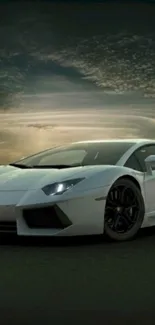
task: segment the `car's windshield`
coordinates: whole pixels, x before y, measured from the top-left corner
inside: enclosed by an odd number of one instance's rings
[[[66,166],[70,167],[82,165],[82,166],[87,165],[104,165],[106,164],[111,165],[115,165],[121,157],[134,143],[118,142],[91,142],[89,143],[77,143],[69,145],[48,150],[16,162],[16,164],[30,166],[42,167],[51,166],[51,167],[56,166],[64,167]]]

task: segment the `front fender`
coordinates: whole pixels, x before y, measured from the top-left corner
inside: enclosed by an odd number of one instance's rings
[[[96,171],[83,182],[79,183],[75,190],[80,190],[84,191],[90,189],[95,189],[105,187],[111,187],[115,181],[121,177],[132,177],[138,182],[140,187],[142,188],[143,186],[143,182],[144,178],[143,173],[136,171],[132,170],[132,169],[121,166],[110,166],[107,168],[102,170]]]

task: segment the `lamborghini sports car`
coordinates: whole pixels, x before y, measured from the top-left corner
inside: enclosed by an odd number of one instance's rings
[[[63,146],[50,149],[9,164],[0,166],[0,232],[16,231],[19,236],[69,236],[103,234],[113,240],[120,241],[128,240],[134,237],[141,227],[149,227],[155,225],[155,141],[151,140],[137,139],[130,140],[114,140],[86,141],[73,143]]]

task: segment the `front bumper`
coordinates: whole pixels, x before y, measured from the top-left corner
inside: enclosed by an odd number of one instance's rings
[[[17,234],[21,236],[68,236],[85,235],[102,234],[104,230],[104,213],[106,200],[106,196],[108,191],[108,187],[101,187],[103,188],[92,189],[83,193],[73,192],[72,195],[67,194],[64,196],[51,197],[44,195],[41,190],[35,191],[18,191],[3,193],[5,192],[0,192],[0,230],[11,231],[17,229]]]
[[[16,206],[22,197],[25,195],[26,191],[2,191],[1,189],[0,194],[0,233],[16,233],[17,231],[17,227],[16,223],[18,211],[17,212]]]
[[[17,232],[17,228],[16,221],[17,215],[16,211],[15,206],[2,206],[1,204],[0,209],[0,233],[15,233]]]
[[[104,227],[104,212],[106,200],[106,197],[103,189],[97,190],[87,193],[89,195],[74,198],[62,201],[58,201],[58,197],[56,202],[51,202],[48,204],[28,205],[18,206],[17,229],[17,234],[23,236],[76,236],[102,234]]]

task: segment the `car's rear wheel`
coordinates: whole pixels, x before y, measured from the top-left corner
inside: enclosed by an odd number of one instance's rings
[[[116,181],[111,188],[108,194],[105,210],[104,223],[104,234],[109,238],[116,241],[124,241],[132,239],[136,235],[142,224],[144,217],[145,210],[143,198],[140,190],[132,180],[125,178],[121,178]]]

